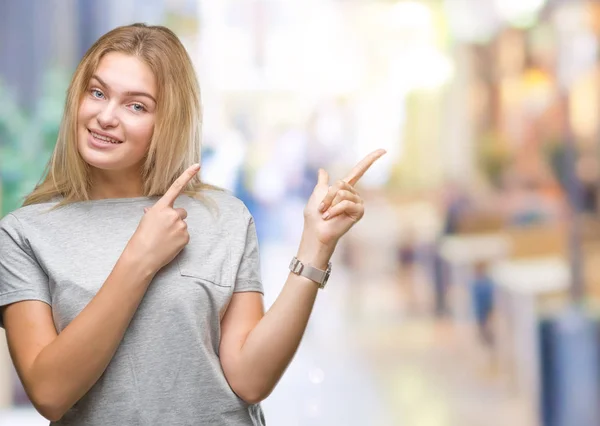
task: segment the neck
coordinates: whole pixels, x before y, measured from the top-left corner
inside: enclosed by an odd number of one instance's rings
[[[91,200],[115,198],[133,198],[143,196],[143,183],[139,171],[134,172],[130,171],[121,171],[93,169],[92,174],[92,189],[90,193]]]

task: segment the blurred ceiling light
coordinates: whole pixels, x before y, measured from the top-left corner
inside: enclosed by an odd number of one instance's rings
[[[393,28],[414,29],[430,28],[433,27],[433,19],[431,11],[426,5],[415,1],[400,1],[393,6],[389,14],[389,23]]]
[[[500,22],[491,4],[491,0],[444,0],[444,11],[447,18],[450,31],[455,38],[461,41],[467,42],[484,43],[488,42],[498,29]]]
[[[517,27],[528,27],[534,24],[537,20],[537,16],[544,6],[547,0],[495,0],[495,6],[498,13],[502,19]]]
[[[391,86],[400,90],[401,92],[422,89],[435,89],[447,83],[452,77],[454,73],[454,67],[451,59],[438,50],[432,47],[417,47],[400,55],[392,62],[391,71]]]

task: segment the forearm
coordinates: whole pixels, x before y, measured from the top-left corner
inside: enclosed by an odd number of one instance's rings
[[[35,398],[49,411],[61,416],[79,400],[97,381],[105,370],[117,349],[129,324],[141,301],[152,278],[153,274],[143,267],[136,259],[124,252],[98,293],[82,311],[57,337],[54,341],[43,349],[37,357],[28,375]]]
[[[264,399],[272,390],[293,358],[303,335],[311,313],[318,290],[317,284],[303,277],[290,274],[280,295],[270,309],[256,324],[249,327],[250,331],[244,339],[243,333],[235,343],[236,348],[232,349],[228,358],[227,377],[234,390],[248,402],[255,402]],[[318,182],[304,210],[304,233],[297,257],[302,262],[324,270],[340,238],[364,216],[363,200],[355,190],[354,186],[371,165],[384,154],[385,150],[380,149],[371,153],[355,166],[347,177],[330,186],[327,171],[319,169]]]
[[[271,392],[285,371],[297,350],[309,320],[319,288],[318,284],[304,277],[290,273],[280,294],[269,310],[248,336],[240,351],[238,362],[238,373],[253,399],[262,400]],[[313,244],[309,244],[303,239],[297,254],[298,259],[320,269],[325,270],[335,247],[326,248]]]

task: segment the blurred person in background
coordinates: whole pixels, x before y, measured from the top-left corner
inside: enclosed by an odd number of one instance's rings
[[[409,311],[414,314],[419,310],[417,295],[419,289],[415,288],[419,284],[417,272],[418,260],[418,241],[415,228],[407,227],[405,230],[404,237],[400,239],[397,249],[397,255],[399,266],[399,283],[403,289],[403,297],[406,301]]]
[[[478,335],[480,340],[486,347],[490,347],[493,343],[493,331],[491,321],[494,303],[494,283],[488,271],[488,265],[484,262],[479,262],[475,267],[473,280],[471,284],[472,304],[478,331]]]
[[[437,318],[445,318],[449,313],[449,308],[447,298],[450,271],[447,263],[442,256],[440,248],[441,243],[444,237],[455,234],[459,231],[459,227],[465,216],[472,209],[472,202],[469,198],[466,190],[458,182],[450,182],[444,188],[442,196],[442,226],[433,251],[433,266],[432,276],[434,295],[434,313]]]
[[[61,129],[46,175],[20,207],[0,221],[0,326],[5,327],[11,356],[27,394],[39,412],[57,426],[168,424],[264,425],[260,402],[270,394],[294,356],[304,332],[319,289],[325,285],[332,267],[329,261],[340,238],[364,215],[363,200],[353,186],[385,150],[374,151],[356,166],[345,179],[329,185],[329,176],[323,169],[305,208],[302,238],[283,290],[268,312],[264,313],[258,245],[253,218],[243,203],[230,194],[202,182],[199,177],[201,107],[198,82],[188,54],[173,32],[164,27],[136,24],[109,31],[90,48],[75,71],[68,93]]]

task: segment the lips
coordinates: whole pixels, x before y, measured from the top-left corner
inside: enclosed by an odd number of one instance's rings
[[[123,142],[122,141],[93,131],[88,129],[89,133],[91,134],[93,138],[99,142],[115,144],[120,144]]]

